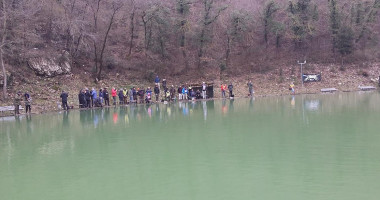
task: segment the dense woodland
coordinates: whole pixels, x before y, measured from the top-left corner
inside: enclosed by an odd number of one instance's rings
[[[146,73],[148,77],[156,73],[166,73],[170,75],[179,75],[210,68],[216,69],[226,73],[235,74],[267,70],[285,63],[306,59],[313,62],[343,63],[358,61],[376,61],[380,54],[379,33],[380,29],[379,18],[380,0],[225,0],[1,0],[0,9],[0,63],[3,71],[27,66],[28,59],[35,57],[53,57],[64,51],[68,52],[75,70],[88,70],[95,80],[105,79],[108,70],[129,71],[140,71]]]

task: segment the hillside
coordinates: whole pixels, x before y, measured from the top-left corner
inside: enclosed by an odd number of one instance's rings
[[[30,90],[36,98],[36,104],[41,105],[39,110],[51,110],[56,104],[58,91],[64,89],[75,95],[80,88],[87,87],[149,85],[156,74],[167,79],[175,85],[206,80],[218,84],[222,82],[235,82],[241,94],[248,79],[253,79],[258,95],[275,94],[285,94],[288,83],[293,80],[299,83],[297,60],[307,60],[311,65],[306,65],[312,73],[323,72],[323,83],[310,84],[301,90],[306,93],[317,91],[322,86],[339,88],[343,90],[355,90],[359,84],[370,84],[371,80],[379,76],[380,48],[379,38],[380,26],[379,19],[380,0],[357,1],[277,0],[140,0],[44,0],[21,0],[15,1],[3,0],[0,9],[0,62],[2,69],[2,77],[6,74],[10,84],[0,96],[1,104],[7,104],[17,90]],[[57,76],[36,75],[29,67],[38,61],[47,61],[48,66],[59,66],[63,64],[69,67],[68,72]]]

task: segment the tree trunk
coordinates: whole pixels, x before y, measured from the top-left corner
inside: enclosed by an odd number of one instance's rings
[[[106,45],[106,44],[108,37],[110,31],[113,23],[114,22],[114,18],[119,8],[115,8],[113,12],[109,22],[108,26],[103,42],[102,47],[99,58],[98,63],[99,61],[99,71],[97,73],[97,80],[101,80],[101,76],[103,65],[103,57]]]
[[[141,16],[144,28],[144,46],[146,50],[147,47],[147,21],[145,19],[146,14],[144,12],[142,16]]]
[[[3,86],[3,98],[6,99],[7,99],[7,78],[4,61],[3,56],[3,50],[5,43],[7,35],[7,15],[6,4],[5,6],[6,2],[7,1],[3,1],[2,3],[3,15],[3,31],[2,38],[0,46],[0,60],[2,68],[3,76],[4,77],[3,80],[4,81]]]
[[[132,52],[133,45],[134,33],[134,27],[135,29],[134,25],[135,9],[134,7],[131,15],[131,24],[130,22],[131,29],[131,33],[130,40],[129,49],[128,56],[130,56]]]
[[[0,61],[2,66],[3,78],[4,76],[3,81],[4,81],[3,84],[3,99],[7,99],[7,77],[4,63],[3,56],[3,52],[1,48],[0,51]]]
[[[202,67],[201,66],[201,59],[203,56],[203,51],[205,39],[204,40],[205,34],[205,28],[207,27],[203,27],[200,37],[200,46],[198,54],[198,68]]]
[[[229,65],[229,60],[231,48],[231,41],[229,36],[227,33],[227,42],[226,57],[226,64],[225,62],[227,68]]]
[[[180,44],[182,51],[182,53],[185,64],[186,69],[188,69],[189,66],[187,58],[186,50],[185,45],[186,47],[186,21],[184,18],[181,22],[181,40]]]

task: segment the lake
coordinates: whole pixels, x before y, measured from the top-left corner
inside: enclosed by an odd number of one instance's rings
[[[74,111],[0,119],[0,197],[5,200],[39,200],[43,199],[66,200],[117,200],[122,199],[145,200],[240,200],[255,199],[272,200],[285,199],[300,200],[325,199],[337,200],[380,199],[380,92],[359,92],[331,94],[257,98],[252,99],[219,100],[203,102],[182,102],[170,104],[132,106],[83,111]]]

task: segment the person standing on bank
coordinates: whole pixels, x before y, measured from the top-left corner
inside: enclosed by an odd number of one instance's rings
[[[206,99],[207,95],[206,97],[207,94],[206,93],[207,86],[205,82],[203,82],[202,87],[202,98],[205,99]]]
[[[228,86],[228,87],[230,98],[233,98],[234,97],[233,92],[233,85],[231,82]]]
[[[14,100],[14,110],[15,116],[20,114],[19,109],[19,108],[21,104],[21,92],[17,92],[19,93],[16,93]]]
[[[116,100],[117,92],[115,88],[113,88],[111,89],[111,93],[113,100],[113,105],[116,105]]]
[[[157,85],[160,90],[160,79],[158,75],[157,75],[155,79],[155,85]]]
[[[104,101],[105,106],[110,106],[109,101],[109,93],[107,89],[107,87],[105,87],[103,91],[103,95]]]
[[[221,88],[222,98],[225,98],[226,96],[225,91],[226,93],[226,86],[222,84],[221,83]]]
[[[69,108],[67,103],[68,97],[68,95],[63,89],[62,92],[60,96],[60,97],[62,100],[62,106],[64,110],[68,110]]]
[[[91,96],[91,104],[93,108],[94,106],[94,101],[96,101],[97,97],[97,91],[93,88],[92,87]]]
[[[101,104],[103,104],[103,91],[102,87],[99,91],[99,99]]]
[[[157,85],[155,85],[154,91],[156,99],[156,103],[157,101],[158,103],[159,99],[160,90]]]
[[[290,90],[292,94],[295,94],[295,86],[293,82],[292,82],[289,87],[289,91]]]
[[[167,91],[167,83],[166,79],[163,79],[162,84],[163,87],[165,92]]]
[[[122,105],[124,101],[124,98],[123,89],[121,88],[118,93],[119,101],[119,105]]]
[[[134,101],[133,92],[134,92],[133,87],[129,90],[129,93],[130,103],[131,105]]]
[[[31,105],[32,99],[29,94],[29,93],[26,92],[24,95],[25,100],[25,104],[26,114],[31,113]]]
[[[252,81],[249,81],[247,84],[249,91],[249,96],[252,97],[254,93]]]
[[[87,88],[86,87],[85,94],[87,108],[91,108],[92,104],[91,106],[91,99],[92,97],[89,89]]]
[[[178,93],[178,100],[182,100],[182,86],[179,86],[177,91]]]
[[[174,100],[175,98],[175,91],[176,91],[174,87],[174,85],[172,85],[170,89],[171,100]]]

